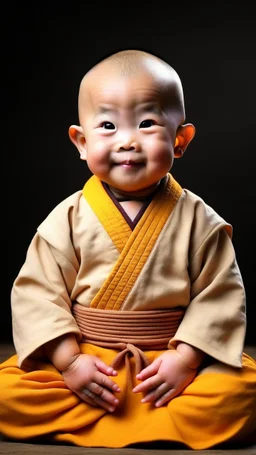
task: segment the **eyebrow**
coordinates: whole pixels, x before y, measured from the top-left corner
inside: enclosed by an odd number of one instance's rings
[[[153,103],[144,103],[141,105],[139,105],[137,110],[140,112],[151,112],[158,115],[162,114],[162,110],[157,104]]]
[[[101,114],[110,113],[116,112],[116,109],[109,107],[103,106],[99,106],[99,108],[97,110],[97,114]]]
[[[140,113],[149,112],[159,115],[163,114],[162,113],[162,109],[156,104],[151,102],[147,103],[147,102],[139,105],[136,110]],[[100,106],[99,106],[97,110],[96,115],[112,113],[115,113],[119,110],[112,107],[102,105]]]

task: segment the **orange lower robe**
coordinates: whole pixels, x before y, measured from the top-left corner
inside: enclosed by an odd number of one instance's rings
[[[92,300],[90,305],[83,305],[78,293],[72,307],[58,305],[56,310],[60,323],[64,320],[62,332],[55,332],[54,337],[73,331],[80,340],[81,352],[95,355],[108,364],[114,364],[119,374],[115,379],[121,390],[118,396],[120,402],[114,413],[88,405],[67,388],[60,373],[47,360],[40,356],[40,347],[48,340],[51,326],[38,318],[37,332],[19,325],[15,314],[17,301],[24,299],[28,302],[28,291],[38,298],[38,276],[42,276],[41,266],[47,273],[50,268],[55,272],[54,281],[47,293],[52,293],[52,287],[57,286],[59,294],[60,281],[56,286],[57,271],[54,267],[54,260],[62,264],[62,278],[67,272],[68,264],[64,265],[55,245],[50,254],[45,239],[36,239],[36,245],[32,245],[24,267],[14,286],[13,304],[14,318],[14,333],[18,355],[14,355],[0,365],[0,431],[4,436],[22,441],[32,438],[43,437],[63,443],[72,443],[78,446],[117,448],[139,443],[147,443],[160,440],[182,443],[193,449],[207,449],[224,442],[255,442],[256,418],[256,361],[244,353],[239,364],[238,354],[243,338],[239,333],[239,325],[232,327],[237,336],[229,343],[228,336],[215,338],[203,324],[207,325],[207,313],[200,319],[200,312],[204,311],[204,305],[199,306],[198,315],[201,333],[196,326],[196,305],[212,299],[212,288],[206,293],[200,292],[200,282],[194,278],[195,289],[188,307],[179,304],[177,312],[174,304],[167,307],[162,297],[161,305],[144,310],[143,306],[132,308],[134,296],[139,289],[138,278],[143,272],[142,268],[148,263],[147,275],[150,271],[150,259],[155,265],[155,258],[150,256],[153,248],[156,254],[163,228],[170,219],[166,206],[162,205],[161,224],[154,224],[156,218],[152,204],[148,207],[152,212],[145,230],[150,233],[148,242],[139,238],[141,227],[135,228],[127,241],[127,234],[121,229],[116,237],[116,225],[108,231],[120,254],[113,268]],[[151,404],[141,402],[142,394],[133,394],[132,389],[136,383],[135,373],[139,363],[151,362],[168,348],[173,349],[177,340],[189,342],[203,350],[213,358],[211,364],[202,366],[193,382],[186,387],[181,394],[162,407],[156,408]],[[219,288],[218,280],[221,268],[227,269],[227,251],[222,243],[228,241],[225,234],[220,241],[224,256],[219,255],[218,267],[211,261],[207,262],[204,251],[200,253],[215,285],[214,289]],[[236,292],[240,297],[241,289],[236,285],[232,286],[231,271],[227,280],[227,289],[221,287],[222,294],[226,292],[236,301]],[[129,320],[129,313],[135,313],[135,327],[132,321],[124,330],[121,322]],[[211,237],[209,243],[216,255],[216,245]],[[100,193],[99,197],[106,211],[104,194]],[[196,271],[200,260],[197,255],[194,267]],[[105,223],[105,213],[101,212],[101,224]],[[46,290],[46,282],[41,282],[41,291]],[[71,318],[68,330],[66,317]],[[175,187],[173,200],[177,202]],[[36,289],[33,288],[36,275],[37,277]],[[236,321],[242,321],[241,312]],[[167,193],[172,194],[170,183]],[[226,310],[223,304],[222,311],[222,317]],[[33,347],[28,348],[29,338]],[[51,305],[57,300],[51,297]],[[227,362],[221,360],[226,354]],[[36,256],[41,259],[37,265]],[[38,309],[34,308],[32,318]],[[212,343],[206,338],[212,336]],[[136,254],[141,260],[136,262]],[[225,328],[225,319],[221,321]],[[179,298],[176,291],[175,300]],[[175,222],[175,211],[172,207]],[[147,317],[151,318],[148,325]]]
[[[238,442],[251,440],[256,418],[256,387],[255,383],[256,365],[254,360],[244,353],[242,370],[236,371],[223,366],[223,372],[219,366],[215,372],[213,367],[203,370],[183,392],[164,406],[156,409],[153,405],[140,403],[141,395],[132,393],[132,385],[125,365],[118,369],[118,375],[115,380],[122,390],[118,395],[120,403],[115,413],[109,413],[104,410],[95,408],[83,402],[67,388],[60,373],[49,363],[38,362],[34,371],[28,372],[17,368],[17,357],[13,356],[1,365],[1,425],[2,432],[9,437],[21,440],[41,436],[51,436],[55,441],[72,443],[78,446],[119,448],[140,442],[149,442],[159,440],[179,442],[193,449],[206,449],[224,441]],[[118,352],[89,344],[81,343],[81,352],[96,355],[107,363],[111,364]],[[144,351],[150,362],[163,351]],[[134,356],[129,359],[132,373],[134,370]]]

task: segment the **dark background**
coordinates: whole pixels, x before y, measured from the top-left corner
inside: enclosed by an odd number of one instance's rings
[[[81,188],[90,175],[84,162],[80,161],[77,151],[68,136],[68,127],[77,121],[77,94],[81,78],[90,67],[106,56],[119,50],[133,48],[149,51],[169,62],[178,72],[183,82],[186,104],[187,120],[195,125],[197,133],[182,159],[175,161],[172,173],[181,185],[198,194],[234,227],[233,240],[246,289],[248,321],[246,343],[255,344],[255,223],[255,197],[256,69],[255,51],[256,31],[252,2],[246,0],[237,4],[233,2],[152,2],[97,2],[93,3],[83,2],[34,4],[30,7],[11,3],[5,25],[7,31],[5,40],[8,102],[7,113],[3,112],[9,131],[4,152],[7,159],[6,176],[8,180],[7,236],[6,241],[8,264],[4,297],[1,304],[1,341],[12,341],[10,302],[10,292],[13,281],[25,259],[26,250],[38,225],[60,200]]]

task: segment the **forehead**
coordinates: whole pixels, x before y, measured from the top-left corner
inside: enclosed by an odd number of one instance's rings
[[[154,105],[161,106],[168,100],[167,93],[176,92],[177,88],[173,82],[157,76],[142,70],[135,73],[137,74],[123,75],[117,69],[112,67],[107,71],[103,68],[91,74],[89,78],[85,81],[84,85],[81,89],[80,98],[80,107],[82,110],[90,108],[97,111],[103,105],[119,106],[125,108],[133,107],[138,105],[150,103]]]

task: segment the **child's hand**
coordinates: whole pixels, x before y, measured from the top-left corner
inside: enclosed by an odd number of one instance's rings
[[[120,388],[118,386],[109,376],[116,376],[117,372],[111,367],[105,364],[105,363],[95,356],[84,354],[79,354],[71,364],[62,373],[63,378],[68,388],[78,395],[82,400],[91,405],[96,407],[100,407],[110,412],[114,411],[119,401],[115,396],[113,392],[120,392]]]
[[[174,351],[167,351],[162,354],[136,376],[136,378],[142,382],[133,389],[133,392],[137,393],[141,392],[145,395],[141,401],[144,403],[152,402],[157,407],[159,407],[170,401],[171,399],[180,394],[185,387],[190,384],[196,375],[197,371],[196,369],[190,369],[186,364],[181,354],[177,351],[173,350]]]

